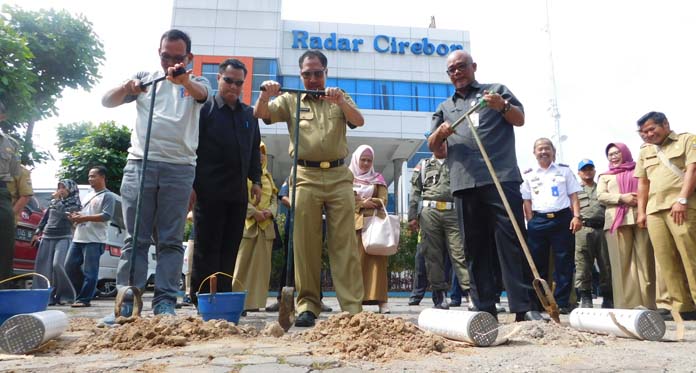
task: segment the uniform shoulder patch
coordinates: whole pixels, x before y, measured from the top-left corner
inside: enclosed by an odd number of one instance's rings
[[[647,143],[643,143],[640,147],[641,149],[652,145],[653,144]]]
[[[529,168],[525,170],[524,169],[523,174],[525,174],[530,173],[532,170],[532,168]]]
[[[569,165],[562,163],[557,163],[557,165],[563,167],[567,167],[568,169]]]

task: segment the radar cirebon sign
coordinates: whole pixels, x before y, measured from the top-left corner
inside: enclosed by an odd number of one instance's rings
[[[379,53],[403,54],[410,53],[416,55],[425,55],[429,56],[435,54],[441,56],[447,56],[451,51],[464,49],[463,45],[459,44],[446,44],[442,43],[434,44],[426,37],[421,38],[416,41],[400,40],[395,37],[384,35],[375,35],[372,41],[372,45],[375,51]],[[320,49],[333,51],[356,52],[360,52],[360,47],[365,44],[365,40],[361,38],[350,38],[338,37],[336,33],[331,33],[326,37],[311,35],[307,31],[301,30],[292,30],[292,49]]]

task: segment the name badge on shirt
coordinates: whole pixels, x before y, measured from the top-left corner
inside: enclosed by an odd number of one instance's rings
[[[552,196],[557,197],[559,196],[559,191],[558,186],[555,186],[555,185],[551,187],[551,190]]]
[[[472,113],[470,116],[470,118],[474,127],[479,127],[479,113]]]

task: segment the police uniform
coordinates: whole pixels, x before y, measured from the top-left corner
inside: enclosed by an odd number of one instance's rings
[[[20,197],[33,196],[33,191],[30,171],[24,167],[20,167],[20,174],[12,178],[12,180],[7,183],[7,188],[11,195],[12,203],[13,207],[14,205]]]
[[[286,121],[290,135],[289,153],[292,158],[294,153],[294,137],[299,135],[299,146],[293,238],[294,245],[295,281],[298,293],[297,304],[298,313],[309,311],[317,316],[321,313],[320,292],[320,281],[322,246],[322,207],[326,208],[328,253],[337,297],[342,310],[354,314],[362,311],[363,290],[362,271],[358,254],[354,220],[355,200],[353,192],[353,174],[344,164],[344,159],[348,156],[347,131],[347,122],[343,112],[339,106],[313,97],[307,94],[301,94],[299,134],[295,133],[295,115],[297,95],[286,93],[277,97],[268,104],[270,119],[267,123]],[[356,106],[349,95],[344,93],[346,104]]]
[[[670,214],[672,206],[676,203],[685,180],[683,174],[679,176],[677,171],[684,172],[687,166],[696,162],[696,135],[687,133],[677,134],[672,131],[661,145],[645,144],[641,146],[639,159],[636,165],[634,175],[640,178],[647,178],[650,183],[646,208],[648,231],[661,272],[672,301],[673,310],[684,312],[693,311],[696,294],[696,194],[691,190],[686,202],[687,215],[683,225],[677,225]]]
[[[11,196],[7,187],[7,183],[14,177],[19,175],[21,169],[18,154],[19,147],[15,140],[6,135],[0,130],[0,280],[8,278],[12,275],[12,264],[14,255],[15,225]],[[1,288],[6,286],[0,285]]]
[[[444,299],[444,295],[450,286],[446,268],[446,261],[448,254],[452,264],[452,269],[459,281],[459,286],[465,291],[469,290],[469,275],[465,260],[464,246],[450,187],[450,182],[449,168],[444,160],[438,160],[434,156],[419,163],[414,170],[411,182],[411,195],[408,216],[409,221],[418,219],[422,236],[422,252],[425,259],[427,277],[434,293],[434,300],[437,306]],[[422,207],[419,214],[419,207]]]
[[[605,305],[609,305],[608,300],[612,298],[611,272],[607,246],[603,230],[604,226],[605,208],[599,201],[597,195],[597,183],[590,186],[582,184],[582,189],[577,193],[580,206],[580,213],[583,226],[575,235],[575,258],[576,274],[575,287],[580,291],[581,297],[589,297],[591,304],[592,276],[592,270],[596,259],[599,268],[599,281],[601,294],[605,299]]]
[[[574,269],[574,236],[569,228],[573,215],[569,196],[582,190],[573,173],[567,165],[553,163],[546,169],[539,166],[524,172],[520,191],[524,200],[531,200],[533,215],[527,224],[528,236],[528,245],[541,278],[547,278],[549,273],[549,252],[551,248],[554,256],[554,269],[553,278],[556,284],[554,296],[560,308],[568,308]]]

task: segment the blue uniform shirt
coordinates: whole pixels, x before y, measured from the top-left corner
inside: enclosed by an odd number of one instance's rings
[[[571,206],[571,202],[569,196],[582,190],[582,188],[569,167],[565,165],[552,163],[547,170],[539,166],[526,171],[523,175],[523,182],[520,187],[523,200],[532,200],[532,210],[536,212],[545,213],[560,211]]]

